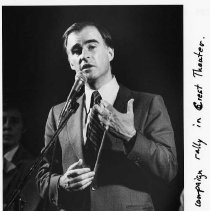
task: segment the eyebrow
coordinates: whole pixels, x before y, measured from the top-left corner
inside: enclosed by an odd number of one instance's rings
[[[94,43],[98,43],[100,42],[94,39],[89,39],[91,40],[87,40],[83,43],[85,44]],[[76,43],[71,49],[72,52],[75,48],[80,47],[80,44]]]
[[[92,43],[98,43],[100,42],[94,39],[89,39],[91,40],[88,40],[84,42],[85,44]]]

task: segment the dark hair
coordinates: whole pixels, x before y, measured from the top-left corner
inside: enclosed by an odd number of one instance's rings
[[[14,110],[18,110],[16,111],[20,112],[23,124],[25,123],[25,111],[24,113],[25,108],[22,103],[20,98],[12,96],[13,97],[9,96],[7,96],[5,97],[4,95],[3,100],[3,111]]]
[[[73,24],[67,29],[63,35],[64,41],[64,46],[65,50],[67,46],[67,41],[68,37],[71,33],[77,31],[75,32],[80,32],[81,30],[87,26],[92,26],[96,27],[99,32],[101,35],[105,43],[108,47],[114,48],[113,43],[113,41],[110,33],[102,26],[98,24],[91,22],[78,22]]]
[[[8,99],[3,99],[3,110],[15,109],[22,113],[23,109],[21,103],[20,104],[19,100],[15,99],[10,99],[6,98]]]

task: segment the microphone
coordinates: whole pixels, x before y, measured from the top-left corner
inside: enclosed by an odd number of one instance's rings
[[[74,101],[78,94],[81,89],[86,82],[87,80],[86,76],[81,72],[78,72],[75,77],[75,81],[69,94],[67,100],[67,102],[72,101]]]
[[[67,111],[69,110],[69,106],[71,106],[73,101],[74,103],[76,99],[82,87],[83,87],[87,80],[86,76],[81,72],[78,72],[75,77],[75,81],[72,87],[68,96],[65,104],[60,114],[59,118],[61,121],[61,118],[65,116]]]

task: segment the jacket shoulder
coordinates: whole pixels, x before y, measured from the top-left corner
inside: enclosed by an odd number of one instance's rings
[[[142,92],[134,91],[131,90],[132,94],[136,97],[138,97],[144,99],[152,99],[159,96],[160,98],[160,95],[155,94],[146,92]]]
[[[159,95],[147,92],[134,91],[134,90],[129,89],[121,84],[120,83],[120,87],[117,99],[115,104],[118,109],[120,108],[121,113],[122,112],[126,112],[127,110],[127,103],[130,99],[134,99],[134,106],[139,106],[144,109],[149,107],[151,104],[152,103],[156,104],[159,102],[163,103],[162,97]]]
[[[56,113],[58,112],[62,112],[61,111],[63,108],[65,104],[65,102],[61,102],[63,103],[60,103],[56,105],[55,105],[50,109],[54,110],[52,111]]]
[[[121,94],[122,92],[124,96],[127,95],[131,97],[139,98],[143,100],[150,100],[156,97],[161,97],[160,95],[152,93],[146,92],[142,92],[134,90],[132,90],[126,87],[121,84],[120,83],[120,88]]]
[[[64,107],[66,102],[67,101],[65,101],[61,103],[53,106],[51,109],[55,115],[60,114],[60,113]],[[81,94],[76,100],[76,102],[79,104],[77,105],[81,105],[83,101],[84,97],[84,94]]]
[[[162,96],[157,94],[146,92],[142,92],[138,91],[130,90],[132,98],[135,98],[133,99],[142,103],[148,103],[153,101],[153,100],[157,101],[155,100],[161,100],[162,102]]]

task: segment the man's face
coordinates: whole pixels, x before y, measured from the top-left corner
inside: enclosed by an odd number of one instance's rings
[[[20,112],[16,109],[9,109],[5,111],[3,111],[3,143],[4,147],[8,147],[10,148],[17,145],[22,136],[23,131],[23,127],[22,116]]]
[[[93,26],[88,26],[77,32],[73,32],[68,36],[67,43],[67,49],[68,59],[70,63],[71,68],[77,72],[82,71],[87,76],[88,82],[96,82],[102,85],[109,81],[111,77],[112,79],[110,61],[114,58],[114,53],[113,49],[107,46],[97,28]]]

